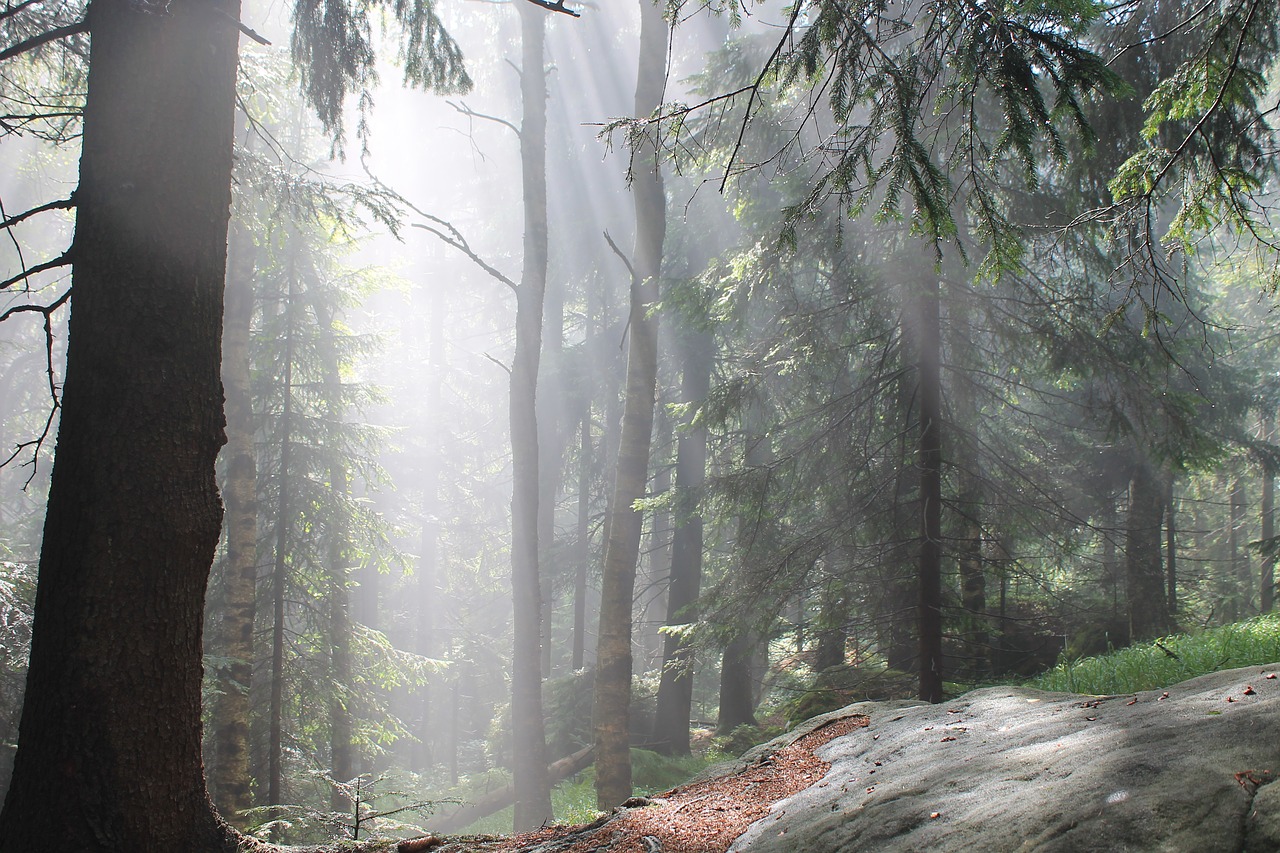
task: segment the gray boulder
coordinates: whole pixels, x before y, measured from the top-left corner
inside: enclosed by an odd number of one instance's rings
[[[1162,690],[1110,697],[1093,697],[1014,688],[982,689],[933,707],[861,703],[844,711],[869,714],[870,726],[833,741],[817,751],[832,766],[822,781],[779,803],[734,843],[729,853],[830,853],[860,851],[1032,851],[1280,851],[1280,785],[1268,784],[1280,774],[1280,678],[1279,664],[1214,673]]]

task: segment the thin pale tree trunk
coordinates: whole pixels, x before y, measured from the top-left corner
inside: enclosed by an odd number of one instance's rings
[[[940,359],[940,283],[930,259],[922,278],[918,283],[917,316],[919,404],[920,538],[918,573],[918,647],[919,697],[926,702],[941,702],[943,697],[942,624],[942,534],[941,515],[942,493],[942,397]],[[932,254],[931,244],[925,254]]]
[[[629,742],[632,659],[632,604],[641,535],[642,513],[632,506],[644,494],[653,424],[657,371],[658,319],[647,310],[658,298],[658,284],[665,234],[665,192],[657,154],[648,143],[633,152],[632,192],[636,219],[636,238],[632,261],[634,277],[631,292],[626,392],[608,536],[604,555],[596,680],[593,701],[593,737],[596,759],[596,793],[599,808],[612,808],[632,795]],[[665,79],[666,48],[669,28],[663,16],[664,7],[647,0],[640,0],[641,24],[639,63],[634,113],[648,117],[661,103]]]
[[[513,658],[512,663],[513,777],[516,798],[512,826],[517,832],[538,827],[552,817],[541,694],[543,601],[539,567],[539,444],[536,399],[547,270],[546,153],[546,88],[544,66],[545,12],[529,3],[520,3],[518,7],[522,37],[522,121],[520,137],[525,225],[523,270],[517,296],[516,341],[510,380],[510,422],[513,468],[512,527]]]
[[[221,814],[231,824],[242,830],[247,822],[244,812],[252,806],[249,754],[250,686],[253,669],[253,635],[256,601],[257,559],[257,485],[253,414],[251,401],[249,344],[254,306],[254,257],[252,236],[242,224],[235,225],[230,238],[223,339],[223,379],[228,440],[224,450],[227,474],[223,495],[227,544],[225,603],[217,623],[217,644],[221,657],[228,662],[217,672],[219,689],[212,712],[216,768],[213,798]]]

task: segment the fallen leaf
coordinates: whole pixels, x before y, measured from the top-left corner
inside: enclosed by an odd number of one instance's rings
[[[934,811],[936,812],[934,812],[930,813],[930,819],[936,819],[940,817],[942,813]]]
[[[1088,721],[1096,721],[1098,718],[1095,716],[1089,716],[1085,718]]]
[[[1246,685],[1243,691],[1243,695],[1256,695],[1256,691],[1254,689],[1251,685]]]
[[[953,736],[947,736],[942,738],[940,742],[952,742],[957,740],[957,738]]]
[[[1136,704],[1138,701],[1138,697],[1136,694],[1133,699],[1130,701],[1125,704],[1130,706]]]
[[[1228,696],[1225,701],[1229,703],[1233,703],[1237,701],[1234,697]]]
[[[1161,701],[1168,698],[1170,694],[1166,691],[1159,696],[1157,701]]]
[[[1273,680],[1277,678],[1277,674],[1276,673],[1272,673],[1265,676],[1269,680]]]

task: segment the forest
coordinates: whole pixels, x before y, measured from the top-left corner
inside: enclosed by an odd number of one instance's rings
[[[513,832],[594,813],[672,783],[812,716],[866,698],[944,699],[1130,645],[1270,615],[1276,596],[1275,476],[1280,469],[1278,154],[1280,11],[1273,0],[302,0],[5,0],[0,22],[0,850],[228,851],[445,832]]]

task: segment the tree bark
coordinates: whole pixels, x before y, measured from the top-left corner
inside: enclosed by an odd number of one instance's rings
[[[752,661],[758,643],[749,631],[741,631],[734,636],[723,651],[721,671],[717,733],[727,735],[740,725],[756,726]]]
[[[632,262],[635,274],[631,289],[626,390],[609,528],[602,572],[602,586],[596,681],[593,700],[593,741],[595,746],[597,803],[600,808],[612,808],[631,796],[631,770],[629,748],[630,698],[632,670],[632,604],[640,542],[642,514],[632,506],[644,494],[654,414],[657,368],[658,319],[647,312],[658,297],[658,284],[665,234],[665,190],[656,151],[649,142],[632,151],[632,191],[636,222],[636,236]],[[664,84],[668,27],[661,7],[650,0],[640,0],[641,20],[640,49],[634,115],[649,116],[661,103]]]
[[[268,736],[266,804],[272,807],[271,817],[277,816],[276,807],[283,804],[283,756],[285,633],[285,598],[288,567],[288,551],[291,528],[291,463],[293,404],[292,376],[294,356],[295,322],[292,312],[297,309],[296,288],[296,241],[290,236],[293,245],[289,247],[288,294],[283,307],[285,327],[282,385],[283,404],[278,428],[280,447],[274,552],[271,580],[272,621],[271,626],[272,645],[268,715]]]
[[[1170,615],[1178,613],[1177,583],[1175,490],[1176,478],[1170,471],[1166,476],[1165,510],[1166,514],[1165,531],[1165,569],[1167,608]]]
[[[252,806],[249,764],[249,690],[254,665],[253,636],[256,601],[257,559],[257,482],[254,446],[254,421],[251,402],[249,344],[254,308],[254,259],[252,235],[238,223],[231,235],[226,286],[222,368],[228,441],[224,451],[227,471],[224,497],[227,544],[225,603],[218,622],[217,646],[220,654],[228,663],[217,672],[219,691],[212,710],[216,763],[214,800],[223,818],[241,830],[246,823],[243,812]]]
[[[1245,532],[1246,498],[1242,477],[1237,476],[1233,479],[1230,494],[1230,519],[1229,544],[1236,597],[1238,601],[1237,619],[1245,619],[1251,614],[1253,607],[1252,596],[1253,588],[1252,575],[1247,552],[1242,545],[1244,541],[1248,541]]]
[[[139,4],[93,0],[87,15],[92,43],[80,167],[73,273],[75,288],[61,421],[44,532],[29,672],[13,778],[0,819],[0,850],[156,851],[234,849],[234,833],[217,818],[205,788],[201,751],[201,642],[205,588],[223,517],[213,467],[224,437],[219,373],[239,12],[236,0],[172,0],[162,15]]]
[[[1131,642],[1151,639],[1165,633],[1170,626],[1161,555],[1161,526],[1164,503],[1164,489],[1147,461],[1140,458],[1135,463],[1130,479],[1128,516],[1126,522],[1125,558],[1127,604]]]
[[[517,291],[516,341],[510,380],[510,421],[513,467],[512,529],[513,655],[512,661],[513,781],[516,797],[513,819],[515,832],[538,827],[551,818],[550,786],[546,774],[546,749],[541,695],[543,602],[539,566],[538,518],[539,490],[539,442],[536,401],[548,252],[546,182],[546,90],[544,66],[545,12],[529,3],[518,4],[522,35],[522,120],[520,139],[525,227],[523,272]]]
[[[943,700],[942,641],[942,594],[941,573],[942,551],[941,507],[942,499],[942,411],[940,361],[940,283],[930,264],[920,282],[917,300],[918,321],[919,443],[921,514],[921,530],[918,581],[919,696],[922,700],[935,703]]]
[[[695,623],[699,616],[696,604],[700,594],[703,556],[703,520],[697,509],[698,494],[705,480],[708,434],[705,426],[685,424],[677,439],[675,518],[667,606],[666,625],[673,626]],[[694,666],[694,647],[692,638],[666,634],[663,641],[663,663],[656,703],[654,729],[651,739],[659,752],[671,755],[689,755],[691,751],[690,736]],[[715,343],[710,332],[697,329],[688,335],[682,345],[683,365],[681,399],[684,404],[698,403],[708,396]]]

